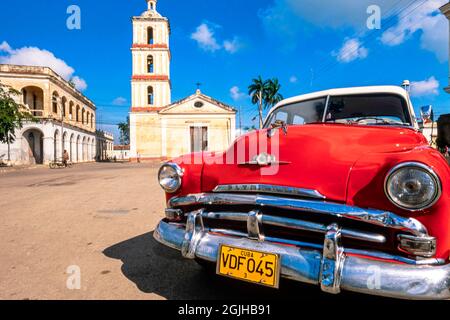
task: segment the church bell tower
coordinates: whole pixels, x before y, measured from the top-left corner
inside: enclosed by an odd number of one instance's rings
[[[171,104],[170,60],[171,58],[169,45],[170,29],[169,20],[157,12],[157,0],[147,0],[147,10],[140,15],[132,18],[133,29],[132,60],[131,99],[130,126],[130,157],[136,159],[142,157],[160,157],[161,149],[160,135],[161,125],[158,113],[162,108]]]
[[[169,42],[170,28],[168,19],[160,15],[157,11],[157,0],[147,0],[148,8],[141,16],[133,17],[133,35],[132,56],[132,105],[133,109],[151,111],[169,105],[171,101],[170,68],[170,57]]]

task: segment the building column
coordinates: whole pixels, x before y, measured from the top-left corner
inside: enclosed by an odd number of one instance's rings
[[[54,155],[54,138],[52,137],[44,137],[43,140],[43,163],[46,164],[47,164],[53,161]]]

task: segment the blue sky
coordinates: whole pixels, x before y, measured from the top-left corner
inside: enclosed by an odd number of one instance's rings
[[[277,77],[282,85],[282,94],[287,97],[318,90],[336,87],[365,85],[398,84],[407,79],[413,82],[412,94],[415,106],[433,104],[437,114],[450,112],[449,96],[441,89],[448,85],[448,21],[436,11],[447,0],[233,0],[221,1],[199,0],[158,0],[158,11],[170,19],[172,60],[171,73],[174,101],[194,93],[197,81],[202,83],[202,92],[242,110],[242,122],[245,127],[257,123],[252,121],[257,112],[246,94],[251,79],[261,74],[264,78]],[[66,78],[74,78],[79,88],[98,105],[97,119],[99,127],[117,132],[113,125],[125,120],[130,107],[131,47],[132,36],[131,16],[141,14],[146,8],[145,0],[57,0],[24,0],[8,2],[2,6],[0,36],[0,63],[26,63],[31,55],[36,63],[49,64]],[[81,8],[81,30],[69,30],[66,26],[67,8],[74,4]],[[381,10],[381,29],[367,29],[368,7],[374,4]]]

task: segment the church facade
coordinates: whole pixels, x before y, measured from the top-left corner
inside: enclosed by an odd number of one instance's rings
[[[169,45],[170,33],[170,27],[169,20],[157,12],[157,0],[147,0],[148,8],[141,16],[132,17],[133,27],[132,64],[133,65],[131,87],[132,105],[130,115],[130,158],[134,160],[138,159],[171,158],[191,152],[206,151],[221,151],[227,148],[234,139],[236,122],[236,111],[230,106],[204,94],[199,89],[192,95],[179,101],[172,103],[171,98],[172,87],[170,77],[170,69],[171,53]]]

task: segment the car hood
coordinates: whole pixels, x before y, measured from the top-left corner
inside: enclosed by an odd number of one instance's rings
[[[211,192],[217,185],[238,184],[264,184],[285,186],[316,190],[330,200],[345,202],[350,170],[357,160],[371,153],[387,153],[406,152],[416,147],[426,145],[427,141],[422,134],[410,128],[352,125],[328,124],[312,124],[297,126],[289,126],[286,134],[280,129],[276,129],[273,137],[267,139],[267,130],[254,131],[238,138],[226,152],[208,155],[204,158],[205,163],[202,176],[202,192]],[[263,152],[274,155],[279,163],[269,166],[261,166],[249,163],[253,157]]]

